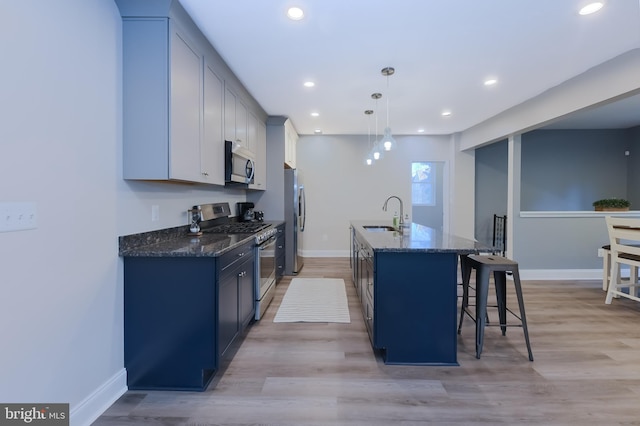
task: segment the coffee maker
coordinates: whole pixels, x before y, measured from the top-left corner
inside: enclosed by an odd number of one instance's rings
[[[237,205],[237,216],[239,221],[247,222],[248,221],[254,221],[255,219],[254,207],[255,207],[254,203],[250,202],[238,202]]]

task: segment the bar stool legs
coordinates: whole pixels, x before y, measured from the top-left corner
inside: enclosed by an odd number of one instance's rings
[[[529,337],[518,266],[516,262],[499,256],[485,256],[469,255],[463,260],[461,256],[463,279],[463,294],[458,333],[460,335],[463,320],[466,313],[476,322],[476,358],[480,358],[483,349],[484,331],[487,325],[487,307],[490,277],[493,272],[496,292],[499,321],[499,325],[504,337],[508,326],[517,326],[522,327],[528,352],[529,360],[533,362],[533,357]],[[507,308],[506,301],[506,272],[512,273],[519,309],[519,317]],[[470,278],[472,269],[476,269],[476,303],[474,315],[470,313],[468,295]],[[507,313],[510,313],[520,320],[520,324],[507,324]]]

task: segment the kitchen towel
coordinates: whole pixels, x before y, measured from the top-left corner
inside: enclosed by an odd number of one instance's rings
[[[323,322],[350,323],[350,318],[344,280],[340,279],[316,278],[293,278],[286,292],[273,322]]]

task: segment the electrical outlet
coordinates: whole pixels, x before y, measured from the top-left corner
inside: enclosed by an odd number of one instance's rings
[[[0,203],[0,232],[18,231],[22,230],[37,229],[37,215],[35,202],[13,202],[11,203]]]
[[[152,205],[151,210],[151,220],[154,221],[159,221],[160,215],[159,209],[159,205]]]
[[[6,207],[6,203],[2,203],[1,205],[0,203],[0,232],[5,232],[9,230],[10,213],[9,212],[8,208]]]
[[[604,249],[600,248],[599,248],[597,252],[598,257],[604,257]]]

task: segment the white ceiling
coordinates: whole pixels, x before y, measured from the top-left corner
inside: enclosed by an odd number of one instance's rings
[[[420,127],[428,134],[449,134],[462,131],[627,51],[640,47],[640,0],[604,0],[606,6],[594,15],[580,16],[577,11],[588,0],[231,0],[179,0],[236,75],[269,115],[289,115],[300,134],[311,134],[318,128],[325,134],[366,134],[375,131],[375,118],[369,120],[363,110],[375,109],[380,134],[387,121],[386,103],[390,104],[389,119],[393,134],[417,134]],[[305,9],[303,21],[290,21],[284,16],[287,8],[294,5]],[[395,67],[395,75],[385,78],[380,70],[388,66]],[[495,86],[485,87],[482,82],[490,76],[499,79]],[[384,94],[376,106],[370,95],[375,91]],[[317,85],[310,89],[303,87],[305,80],[313,80]],[[441,117],[443,110],[451,110],[452,116]],[[310,112],[319,112],[319,118],[310,117]]]

